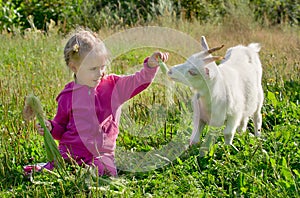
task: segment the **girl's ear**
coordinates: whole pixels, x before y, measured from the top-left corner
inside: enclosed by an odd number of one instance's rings
[[[69,68],[75,73],[77,73],[77,69],[76,65],[72,62],[69,62]]]

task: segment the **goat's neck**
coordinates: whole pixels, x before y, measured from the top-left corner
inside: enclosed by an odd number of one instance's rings
[[[202,96],[212,98],[217,100],[219,99],[215,97],[222,95],[226,93],[225,87],[224,86],[224,82],[222,74],[217,67],[215,68],[214,69],[214,74],[213,79],[210,79],[206,80],[206,82],[201,85],[201,88],[197,89],[197,93],[199,97]]]
[[[221,73],[220,73],[217,69],[214,77],[215,78],[208,81],[207,82],[206,86],[200,91],[197,92],[197,96],[201,103],[202,108],[205,113],[206,114],[211,118],[219,118],[215,120],[213,120],[207,121],[213,125],[220,125],[224,121],[222,118],[224,114],[225,116],[226,110],[226,90],[224,85],[224,81]]]

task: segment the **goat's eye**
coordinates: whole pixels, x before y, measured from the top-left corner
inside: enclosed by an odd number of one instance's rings
[[[193,69],[191,69],[189,70],[188,71],[191,76],[195,76],[199,73],[195,70]]]

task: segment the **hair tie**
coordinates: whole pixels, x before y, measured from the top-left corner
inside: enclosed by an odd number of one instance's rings
[[[77,53],[79,50],[79,45],[76,43],[73,47],[73,51]]]
[[[77,35],[75,33],[75,39],[76,43],[73,47],[73,51],[77,53],[79,50],[79,46],[80,48],[79,43],[77,39]]]

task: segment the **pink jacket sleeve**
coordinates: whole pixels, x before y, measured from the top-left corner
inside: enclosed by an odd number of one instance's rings
[[[58,99],[58,103],[57,112],[53,120],[48,120],[51,122],[52,126],[52,128],[51,133],[54,139],[59,140],[61,139],[62,135],[66,130],[67,125],[69,121],[68,110],[67,111],[68,107],[67,101],[63,100],[64,99],[63,97],[59,97]]]
[[[134,74],[126,76],[122,76],[117,79],[115,87],[113,91],[113,98],[116,104],[120,105],[129,99],[133,97],[144,90],[145,89],[151,84],[157,72],[159,67],[150,68],[147,64],[149,58],[144,59],[144,67],[139,71]]]

